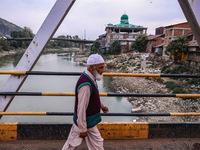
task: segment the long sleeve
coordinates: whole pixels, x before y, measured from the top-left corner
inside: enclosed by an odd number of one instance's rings
[[[90,87],[89,85],[85,85],[81,87],[78,92],[78,104],[77,115],[78,117],[77,122],[78,126],[81,131],[79,132],[86,132],[87,130],[86,115],[86,111],[89,103],[90,93]]]

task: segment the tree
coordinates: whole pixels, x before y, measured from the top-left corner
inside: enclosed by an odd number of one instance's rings
[[[148,38],[147,35],[139,35],[135,42],[133,44],[132,42],[131,48],[134,50],[139,50],[137,51],[142,52],[146,51],[147,42]]]
[[[20,38],[33,37],[34,35],[31,29],[27,27],[23,27],[25,28],[21,31],[15,31],[11,32],[11,37],[14,38]],[[20,47],[24,48],[29,47],[27,46],[31,43],[28,41],[14,41],[10,43],[10,45],[16,48]]]
[[[11,33],[11,37],[16,38],[30,37],[33,37],[34,35],[31,29],[27,27],[24,27],[22,31],[12,31]]]
[[[100,51],[100,43],[97,41],[95,41],[91,48],[91,53],[94,53],[92,54],[97,53]]]
[[[33,37],[34,35],[32,31],[29,27],[24,27],[23,31],[22,32],[22,37]]]
[[[73,39],[78,40],[80,39],[78,35],[76,35],[72,37]],[[74,43],[72,44],[76,47],[80,47],[79,43],[72,42]]]
[[[114,41],[109,49],[108,55],[109,54],[116,54],[117,55],[121,53],[121,46],[119,41],[117,40],[115,41]]]
[[[188,48],[187,47],[188,43],[188,39],[185,37],[177,37],[175,40],[171,41],[169,45],[166,48],[165,54],[169,55],[169,52],[174,59],[174,63],[176,63],[182,59],[183,53],[185,56],[188,52]]]
[[[8,41],[3,40],[5,39],[0,38],[0,51],[8,51],[9,50],[9,46],[7,42]]]

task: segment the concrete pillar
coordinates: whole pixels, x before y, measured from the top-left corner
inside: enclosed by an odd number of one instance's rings
[[[80,52],[83,52],[83,47],[84,49],[83,43],[80,43]]]
[[[174,29],[172,29],[172,40],[174,40]]]

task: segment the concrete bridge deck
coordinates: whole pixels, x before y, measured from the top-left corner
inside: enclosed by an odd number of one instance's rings
[[[130,140],[104,140],[104,146],[105,150],[200,150],[200,138],[173,138],[167,139],[169,138],[165,138],[163,139],[150,139]],[[0,141],[0,150],[61,150],[61,149],[65,142],[65,140],[17,140],[15,141]],[[87,150],[87,147],[85,142],[83,142],[81,146],[75,149],[77,150]]]

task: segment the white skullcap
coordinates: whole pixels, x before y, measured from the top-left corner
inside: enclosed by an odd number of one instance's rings
[[[101,55],[97,54],[93,54],[89,56],[87,61],[87,65],[97,65],[98,64],[105,63],[105,62]]]

